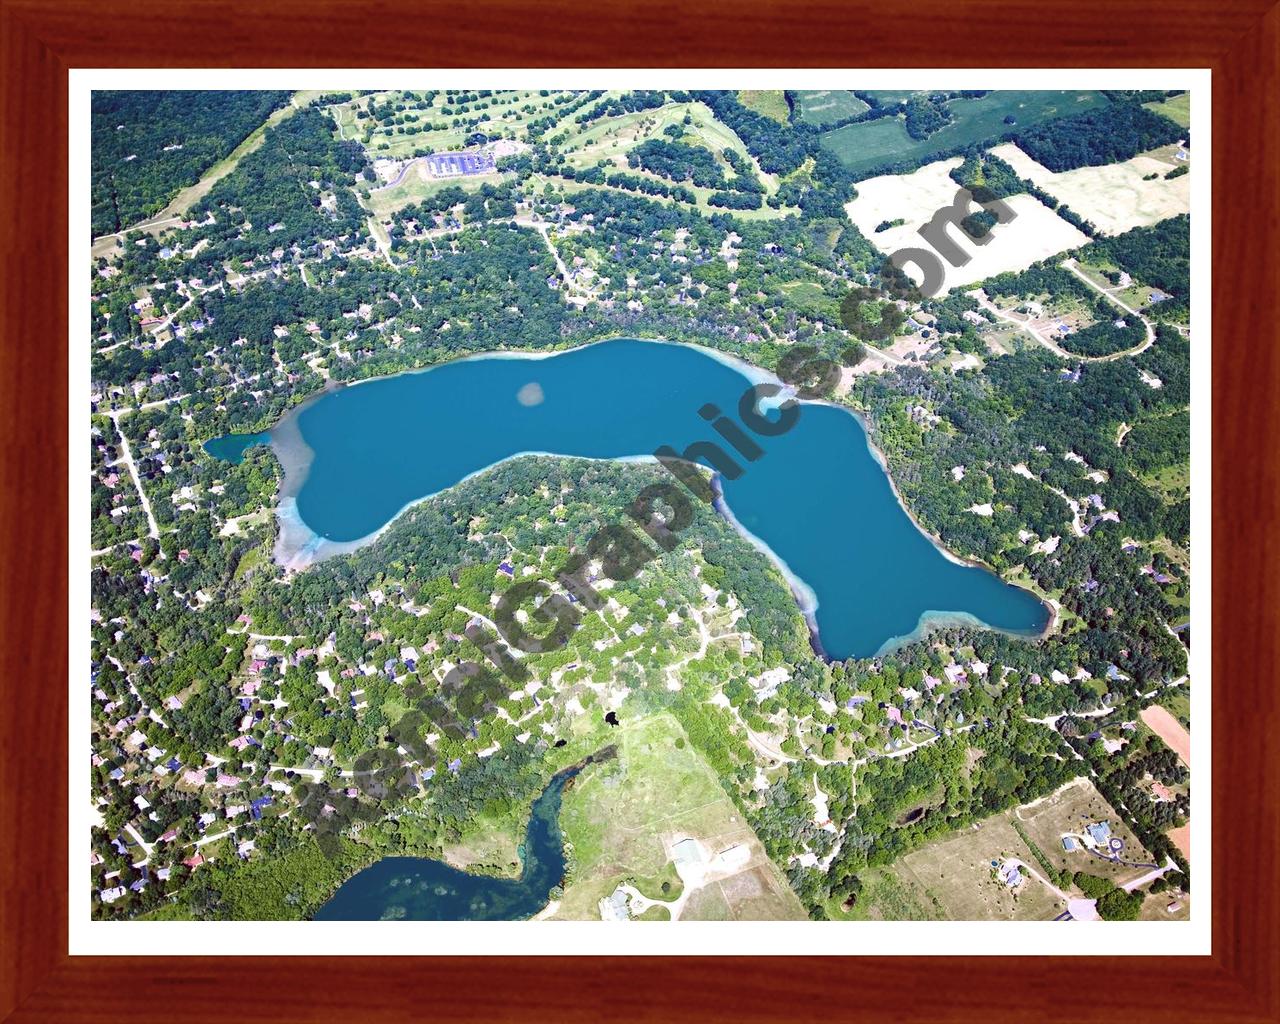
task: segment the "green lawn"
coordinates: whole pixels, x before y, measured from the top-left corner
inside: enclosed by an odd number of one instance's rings
[[[397,211],[420,201],[439,190],[449,187],[459,187],[469,191],[478,190],[483,183],[496,184],[503,180],[503,175],[497,172],[450,178],[426,180],[415,170],[410,170],[403,181],[395,186],[370,190],[366,198],[366,206],[381,221],[386,221]]]
[[[445,92],[438,93],[427,108],[421,108],[416,93],[407,99],[402,91],[385,92],[361,97],[327,108],[339,125],[339,134],[344,138],[362,141],[371,120],[357,118],[357,111],[367,109],[371,101],[378,104],[406,102],[406,110],[397,113],[402,123],[384,124],[374,130],[365,146],[370,158],[399,158],[462,147],[471,133],[476,131],[506,138],[523,138],[528,122],[554,114],[559,108],[554,103],[557,93],[542,97],[537,91],[500,91],[465,105],[452,103]],[[474,126],[465,122],[478,121]]]
[[[1160,101],[1144,104],[1147,108],[1172,120],[1176,123],[1185,127],[1190,127],[1190,95],[1187,91],[1177,96]]]

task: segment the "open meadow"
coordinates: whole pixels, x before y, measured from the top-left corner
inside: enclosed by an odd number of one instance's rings
[[[1185,127],[1190,127],[1190,92],[1184,92],[1176,96],[1162,100],[1143,104],[1149,109]]]
[[[796,92],[796,105],[798,118],[807,123],[821,126],[863,113],[869,109],[868,104],[849,90],[825,90],[817,91],[807,90]]]
[[[1189,162],[1176,160],[1177,146],[1163,147],[1122,162],[1055,173],[1042,166],[1011,142],[992,149],[992,154],[1005,161],[1023,178],[1029,180],[1091,222],[1104,234],[1115,235],[1140,226],[1147,226],[1190,211],[1190,172],[1170,179],[1166,175]]]
[[[738,92],[738,100],[746,107],[784,124],[789,120],[790,110],[783,90],[742,90]]]
[[[923,246],[918,229],[929,221],[938,210],[950,207],[959,187],[948,173],[962,162],[958,157],[926,165],[911,174],[878,176],[858,183],[858,197],[844,207],[849,217],[870,242],[887,255],[900,248]],[[1017,216],[1007,223],[993,226],[986,246],[960,236],[958,228],[949,232],[971,259],[959,268],[945,263],[943,294],[958,287],[978,282],[1001,272],[1023,270],[1042,259],[1087,244],[1089,238],[1030,195],[1023,194],[1004,199]],[[876,230],[882,223],[900,221],[904,222],[882,231]],[[914,263],[908,272],[919,279]]]

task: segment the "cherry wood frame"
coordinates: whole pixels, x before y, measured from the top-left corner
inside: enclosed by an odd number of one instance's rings
[[[1277,757],[1265,744],[1277,724],[1277,388],[1280,366],[1276,348],[1280,9],[1267,0],[1136,0],[893,0],[889,3],[745,0],[733,5],[633,0],[449,3],[396,0],[284,0],[240,5],[209,0],[0,0],[0,318],[0,409],[6,441],[0,475],[0,1016],[9,1021],[398,1020],[422,1016],[451,1020],[801,1020],[1175,1022],[1280,1020]],[[485,66],[1208,67],[1213,70],[1214,285],[1213,430],[1214,892],[1211,957],[983,958],[469,958],[98,958],[67,955],[67,655],[67,70],[72,67],[433,67],[463,62]]]

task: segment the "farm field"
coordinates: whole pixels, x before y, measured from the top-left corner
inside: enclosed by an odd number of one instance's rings
[[[951,206],[958,188],[948,172],[962,162],[959,157],[927,165],[908,175],[886,175],[864,180],[858,184],[858,197],[844,207],[849,217],[867,239],[887,256],[899,248],[922,245],[918,230],[939,210]],[[1022,270],[1049,256],[1087,244],[1088,238],[1032,196],[1023,194],[1004,200],[1016,213],[1014,220],[993,226],[988,244],[978,245],[954,228],[950,233],[972,259],[966,264],[955,268],[946,263],[942,294],[1003,272]],[[902,219],[901,225],[877,232],[880,223]],[[920,280],[915,265],[908,272]]]
[[[796,103],[799,120],[820,126],[862,113],[869,109],[868,104],[848,90],[825,90],[821,91],[800,91],[796,93]]]
[[[1168,118],[1185,127],[1190,127],[1190,93],[1185,92],[1177,96],[1163,100],[1144,104],[1149,109]]]
[[[740,871],[691,892],[680,919],[801,920],[807,915],[702,757],[692,748],[676,720],[666,713],[624,724],[616,731],[617,759],[592,765],[565,791],[560,819],[571,861],[570,877],[554,919],[599,920],[598,901],[627,879],[643,894],[655,900],[672,901],[684,890],[667,851],[671,840],[695,836],[710,850],[719,851],[740,843],[750,848],[750,857]]]
[[[1164,175],[1187,162],[1173,159],[1178,147],[1163,147],[1123,162],[1056,173],[1045,168],[1011,142],[994,148],[991,153],[1005,161],[1022,177],[1032,182],[1091,222],[1104,234],[1115,235],[1139,226],[1147,226],[1190,211],[1191,175],[1185,174],[1169,180]],[[1157,176],[1151,180],[1143,180],[1152,173]]]
[[[980,98],[953,100],[947,105],[955,120],[923,140],[911,139],[900,118],[887,118],[849,125],[824,135],[823,144],[857,175],[871,174],[879,168],[903,161],[917,161],[958,147],[996,139],[1018,129],[1052,118],[1075,113],[1105,104],[1108,100],[1099,92],[1006,90],[992,93]],[[886,102],[906,97],[909,93],[882,94]],[[1005,116],[1013,116],[1017,123],[1011,126],[1004,122]]]

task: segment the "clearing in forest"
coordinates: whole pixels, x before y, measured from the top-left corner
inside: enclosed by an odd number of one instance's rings
[[[1190,172],[1168,179],[1168,173],[1189,165],[1189,152],[1177,146],[1166,146],[1122,162],[1055,173],[1041,165],[1011,142],[992,149],[992,154],[1005,161],[1023,178],[1029,180],[1093,224],[1102,234],[1115,235],[1140,226],[1147,226],[1190,211]],[[1179,152],[1187,155],[1187,160],[1178,160]]]
[[[849,217],[867,239],[886,256],[903,247],[931,248],[917,232],[940,210],[950,208],[960,187],[948,174],[963,161],[958,157],[929,164],[910,174],[878,176],[857,184],[858,197],[844,207]],[[1025,194],[1004,199],[1016,215],[1012,221],[992,226],[988,243],[981,246],[952,227],[948,233],[971,259],[965,265],[954,267],[944,260],[944,294],[960,286],[969,285],[1005,271],[1019,271],[1053,255],[1085,245],[1089,238],[1033,197]],[[920,274],[912,263],[907,272],[920,281]],[[877,231],[884,224],[894,225]]]
[[[711,857],[739,846],[730,869],[713,872],[720,877],[689,893],[679,919],[788,920],[805,919],[807,915],[777,868],[771,863],[753,831],[673,717],[666,713],[624,723],[616,730],[617,758],[590,765],[564,793],[560,821],[570,855],[570,876],[555,919],[599,920],[598,902],[628,880],[645,898],[670,903],[680,899],[685,888],[672,861],[672,845],[691,836]]]

